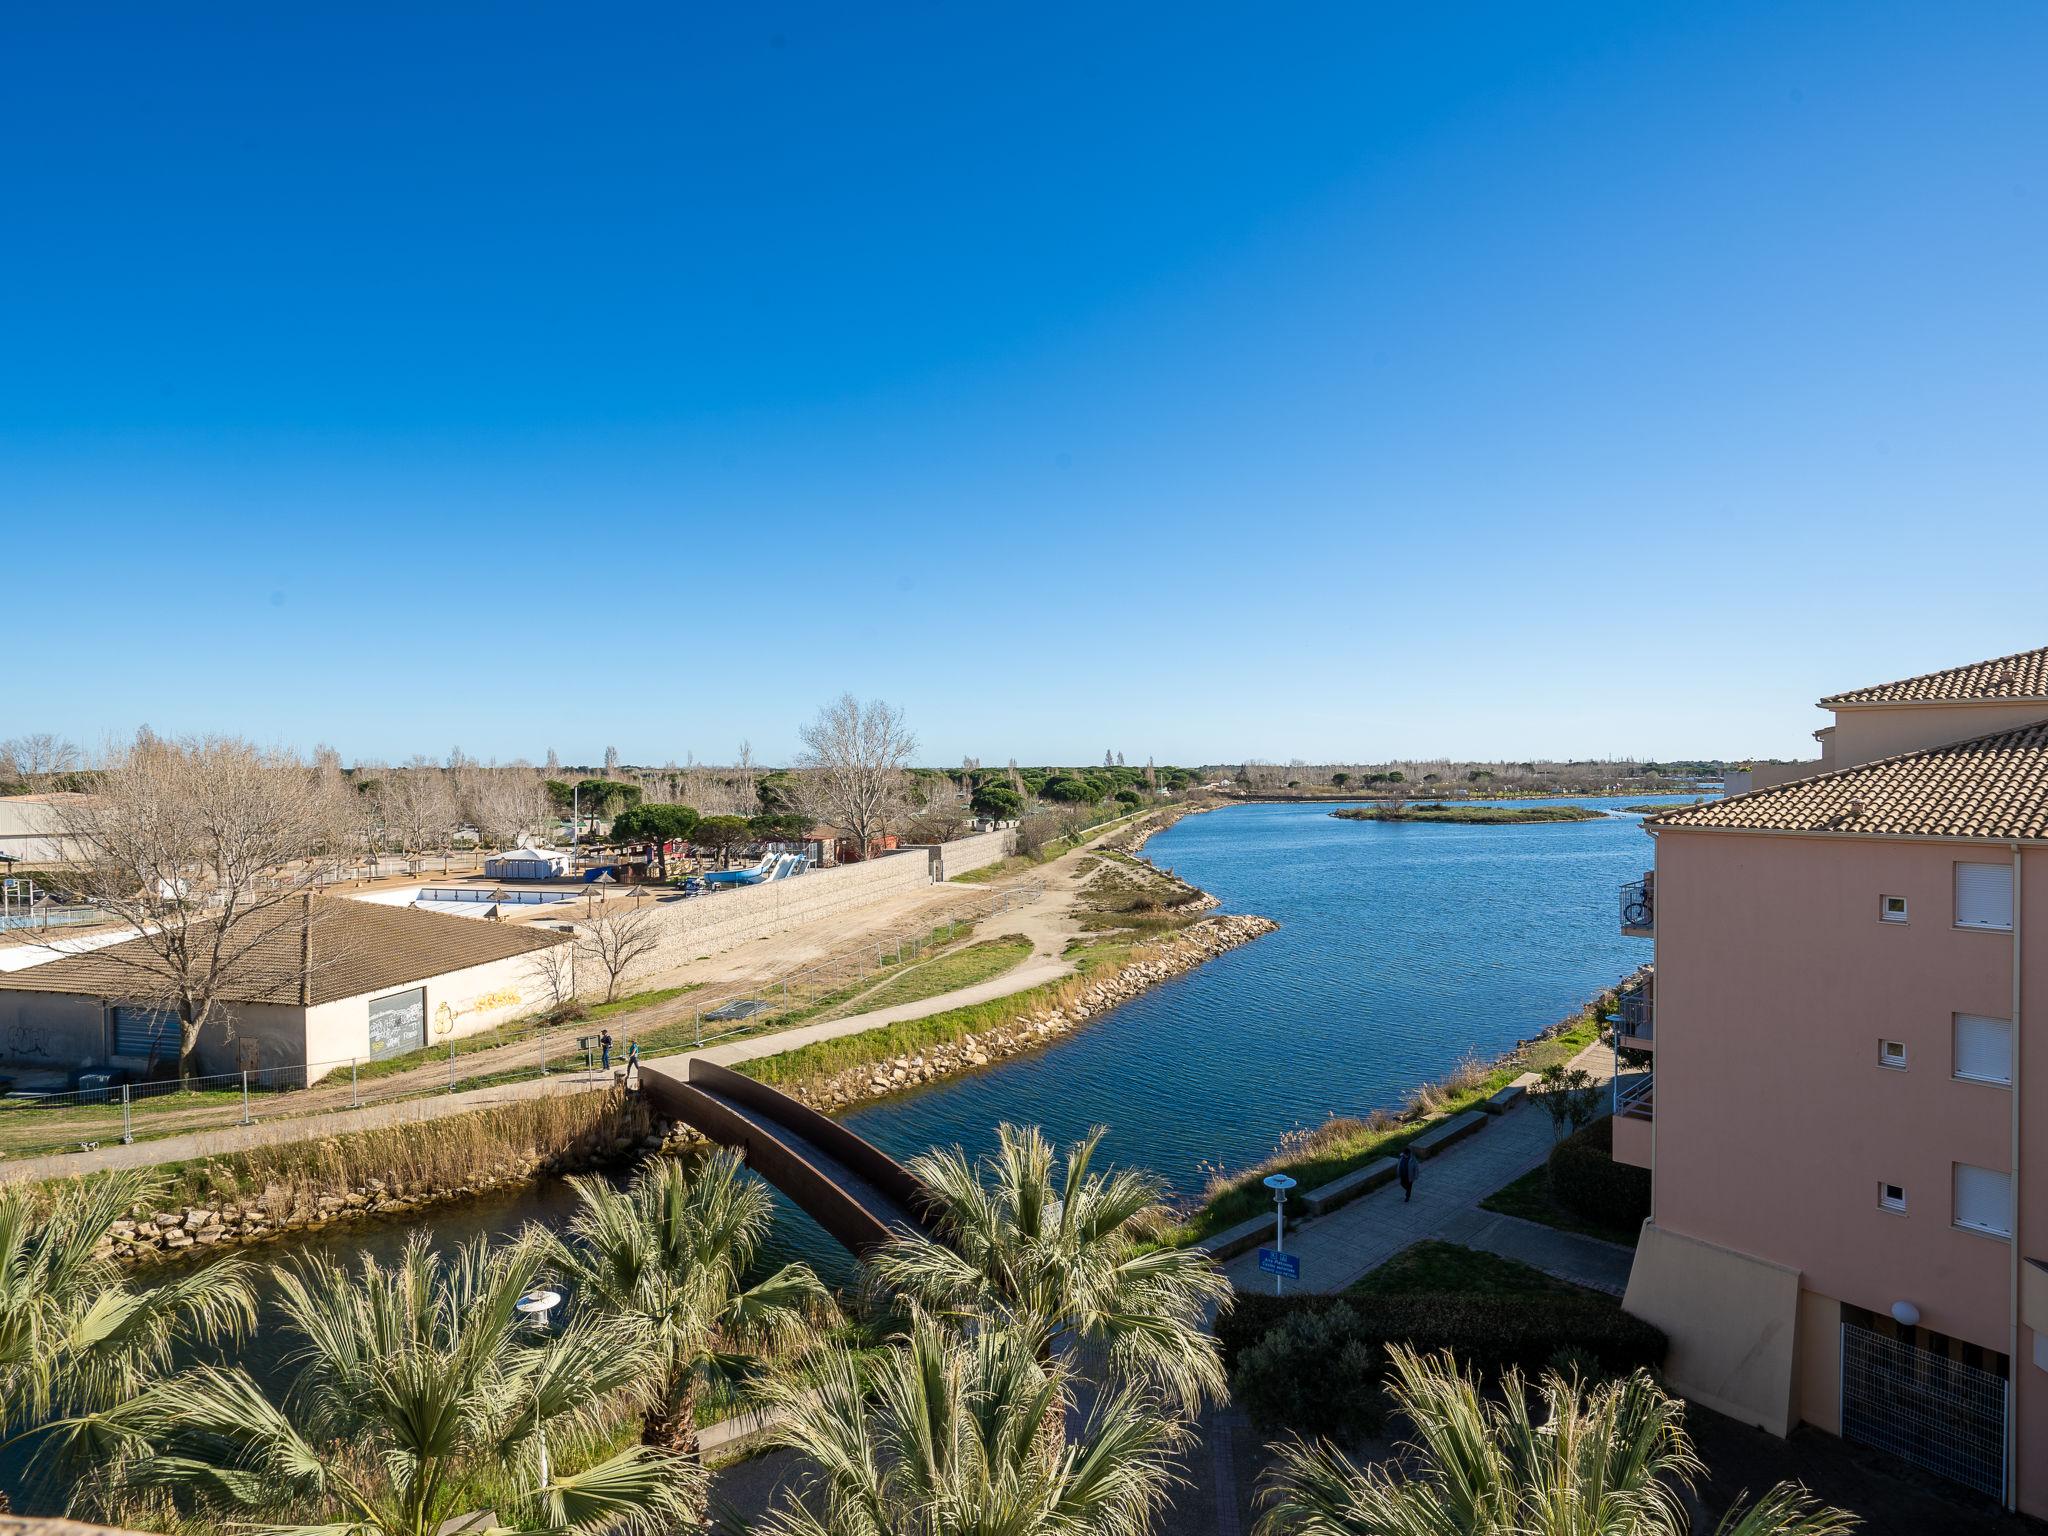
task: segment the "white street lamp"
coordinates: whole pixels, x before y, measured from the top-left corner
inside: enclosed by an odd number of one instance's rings
[[[1276,1173],[1266,1177],[1262,1182],[1265,1186],[1273,1191],[1276,1210],[1276,1232],[1275,1253],[1284,1253],[1284,1210],[1287,1192],[1295,1187],[1297,1181],[1288,1175]],[[1275,1295],[1280,1295],[1282,1288],[1282,1276],[1275,1273]]]
[[[524,1315],[535,1319],[544,1336],[548,1328],[548,1315],[562,1300],[560,1293],[551,1289],[539,1289],[522,1295],[515,1303],[515,1310]],[[539,1449],[540,1471],[540,1487],[543,1491],[549,1484],[550,1476],[547,1447],[541,1413],[540,1383],[536,1379],[536,1433]]]

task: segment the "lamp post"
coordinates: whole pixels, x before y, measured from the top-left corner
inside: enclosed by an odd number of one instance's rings
[[[1276,1210],[1276,1230],[1275,1253],[1284,1253],[1284,1207],[1288,1191],[1295,1187],[1297,1181],[1288,1175],[1277,1173],[1268,1176],[1261,1182],[1273,1192]],[[1274,1275],[1276,1296],[1281,1294],[1283,1284],[1281,1274]]]
[[[551,1289],[540,1289],[523,1294],[514,1304],[516,1311],[535,1320],[544,1338],[548,1328],[548,1315],[562,1300],[560,1293]],[[540,1384],[536,1378],[535,1414],[536,1436],[539,1449],[539,1485],[542,1492],[549,1485],[550,1477],[547,1446],[541,1412]]]

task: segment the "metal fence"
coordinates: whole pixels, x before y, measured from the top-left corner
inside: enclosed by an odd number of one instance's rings
[[[884,972],[948,946],[967,928],[1035,902],[1044,892],[1044,883],[1036,881],[971,897],[945,921],[927,928],[875,935],[858,948],[752,986],[743,991],[697,1003],[692,1046],[709,1044],[740,1034],[757,1033],[772,1022],[858,988],[864,981],[879,980]]]
[[[1996,1374],[1846,1321],[1841,1329],[1841,1400],[1843,1437],[1891,1453],[1916,1466],[1996,1498],[2004,1497],[2008,1381]]]
[[[395,1058],[360,1057],[119,1084],[108,1074],[84,1074],[74,1088],[55,1092],[15,1091],[0,1099],[0,1153],[86,1149],[103,1141],[133,1142],[137,1134],[174,1134],[284,1115],[327,1112],[565,1074],[601,1081],[624,1064],[629,1048],[650,1032],[633,1012],[606,1021],[551,1025],[540,1021],[447,1040]],[[944,947],[975,924],[1028,904],[1044,893],[1041,882],[967,897],[947,919],[929,928],[878,935],[859,949],[772,979],[740,993],[696,1004],[689,1041],[665,1033],[643,1048],[674,1050],[767,1031],[789,1015],[857,996],[861,985]],[[599,1040],[608,1029],[615,1035],[607,1063]],[[488,1066],[471,1058],[487,1050],[495,1054]],[[431,1070],[445,1050],[446,1074]],[[654,1027],[667,1030],[672,1015]]]
[[[513,1053],[484,1072],[465,1071],[465,1054],[451,1047],[446,1053],[446,1075],[419,1071],[436,1065],[436,1046],[400,1058],[397,1068],[367,1056],[186,1077],[115,1083],[108,1074],[81,1074],[76,1088],[56,1092],[14,1091],[0,1099],[0,1145],[13,1152],[87,1147],[103,1140],[134,1141],[139,1118],[145,1130],[166,1134],[254,1122],[274,1116],[352,1109],[409,1098],[436,1096],[503,1082],[568,1074],[601,1079],[595,1026],[547,1031],[525,1041],[491,1041]],[[51,1134],[41,1147],[19,1145],[20,1138],[47,1126]]]

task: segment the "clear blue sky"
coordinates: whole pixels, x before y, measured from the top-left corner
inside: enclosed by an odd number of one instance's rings
[[[931,759],[1377,759],[1396,754],[1802,754],[1821,693],[2048,641],[2048,5],[940,6],[14,6],[0,25],[0,604],[10,609],[0,733],[219,730],[355,756],[441,754],[726,759],[743,736],[772,761],[820,701],[847,689],[904,705]]]

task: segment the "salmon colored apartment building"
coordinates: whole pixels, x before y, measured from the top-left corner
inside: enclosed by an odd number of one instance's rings
[[[1689,1398],[1782,1435],[1801,1422],[1889,1452],[2035,1515],[2048,1515],[2048,1046],[2048,1018],[2048,648],[1828,697],[1818,762],[1754,774],[1748,791],[1650,816],[1655,869],[1621,895],[1623,929],[1655,940],[1652,978],[1623,1005],[1617,1043],[1630,1049],[1616,1086],[1615,1156],[1653,1170],[1653,1209],[1638,1248],[1624,1305],[1670,1334],[1669,1379]]]

